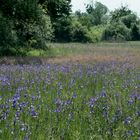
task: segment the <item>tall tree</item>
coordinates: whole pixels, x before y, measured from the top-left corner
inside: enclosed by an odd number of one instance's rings
[[[93,0],[91,3],[87,5],[86,10],[89,15],[91,15],[91,21],[93,25],[98,25],[102,24],[107,21],[106,18],[107,18],[108,8],[104,5],[101,3],[96,1],[94,4]]]
[[[52,20],[56,20],[56,19],[64,17],[68,17],[70,15],[71,9],[71,0],[48,0],[46,1],[48,14],[49,14]]]
[[[127,6],[121,6],[121,7],[117,9],[112,12],[111,13],[111,22],[116,22],[120,21],[120,20],[122,17],[130,15],[132,12]]]
[[[71,12],[71,0],[39,0],[39,1],[43,6],[46,10],[46,11],[50,16],[51,20],[54,30],[55,41],[70,41],[70,30],[71,20],[70,16]]]
[[[3,20],[3,21],[0,25],[2,29],[3,25],[2,23],[5,23],[5,21],[9,22],[13,26],[9,26],[9,24],[5,24],[5,30],[9,29],[9,34],[14,32],[14,36],[15,34],[18,42],[17,45],[29,46],[36,47],[45,47],[46,41],[48,41],[51,37],[52,32],[51,29],[51,23],[49,18],[45,13],[42,7],[38,2],[38,0],[0,0],[0,12],[2,16]],[[3,34],[7,34],[8,32],[3,30]],[[7,43],[8,44],[9,44],[8,40]]]
[[[37,15],[38,9],[38,7],[37,0],[25,0],[27,1],[22,0],[18,1],[20,0],[1,0],[0,3],[0,11],[2,11],[3,15],[9,18],[15,18],[19,20],[22,19],[27,20],[25,19],[30,19],[34,18],[34,20]]]
[[[138,18],[136,14],[132,13],[131,14],[124,16],[120,18],[120,21],[128,27],[126,28],[131,28],[132,26],[133,25],[138,23]]]

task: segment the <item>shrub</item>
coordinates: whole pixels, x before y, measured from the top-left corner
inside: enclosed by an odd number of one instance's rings
[[[114,41],[124,41],[132,39],[131,38],[130,33],[130,29],[129,29],[122,23],[112,23],[114,24],[109,24],[104,31],[102,37],[103,40]]]
[[[71,40],[74,42],[92,42],[92,39],[90,38],[89,31],[86,26],[84,26],[79,22],[75,20],[76,21],[73,21],[71,32],[71,36],[72,36]]]
[[[131,37],[133,41],[136,41],[140,39],[140,27],[138,25],[134,24],[133,24],[131,28]]]
[[[0,47],[0,56],[26,56],[27,54],[27,50],[22,48],[22,47],[17,46],[13,47],[6,45],[8,46],[2,47]]]
[[[126,16],[122,16],[124,17],[120,18],[121,22],[125,24],[127,28],[131,28],[132,25],[136,23],[137,23],[137,16],[134,14],[130,14]]]
[[[105,28],[105,26],[101,25],[97,25],[99,26],[95,26],[91,27],[89,32],[88,33],[89,38],[91,38],[92,42],[95,42],[93,43],[101,41],[103,32],[104,32]]]

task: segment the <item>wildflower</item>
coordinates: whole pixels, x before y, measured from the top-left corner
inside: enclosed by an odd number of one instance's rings
[[[128,105],[132,105],[134,102],[134,100],[133,99],[129,99],[128,101]]]
[[[106,97],[106,91],[104,90],[102,90],[100,94],[100,97]]]
[[[67,100],[65,104],[68,105],[72,104],[72,100],[68,99],[70,100]]]
[[[61,100],[57,98],[56,100],[55,98],[55,104],[58,105],[62,105],[62,101]]]
[[[17,110],[15,115],[18,120],[20,118],[20,114]]]
[[[131,136],[135,135],[133,134],[135,133],[131,130],[130,130],[126,132],[126,137]]]
[[[35,96],[31,96],[32,101],[35,101]]]
[[[38,113],[34,110],[32,110],[31,113],[32,117],[34,118],[38,117]]]
[[[61,112],[60,108],[58,108],[54,110],[54,112],[59,113]]]
[[[73,94],[72,98],[77,98],[77,94]]]
[[[26,127],[24,123],[21,123],[21,124],[20,128],[21,126],[21,131],[25,131],[26,129]]]
[[[8,113],[7,112],[3,112],[2,117],[3,120],[6,120],[7,118]]]
[[[33,105],[31,105],[31,116],[34,118],[38,117],[38,114],[35,110]]]
[[[12,104],[12,107],[15,108],[17,103],[15,100],[14,100]]]
[[[125,126],[126,125],[129,125],[131,123],[132,119],[131,117],[127,117],[124,121]]]
[[[139,95],[136,93],[135,93],[131,95],[131,99],[136,100],[137,99]]]
[[[89,107],[93,107],[94,106],[96,101],[97,101],[97,98],[91,98],[90,100]]]
[[[26,137],[25,135],[24,140],[29,140],[27,136]]]

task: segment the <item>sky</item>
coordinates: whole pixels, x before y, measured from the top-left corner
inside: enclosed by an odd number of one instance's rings
[[[140,15],[140,0],[96,0],[102,3],[108,7],[110,9],[108,10],[113,10],[120,7],[122,5],[128,5],[129,9],[130,9],[135,12],[136,12],[139,17]],[[72,9],[73,11],[80,10],[84,12],[85,11],[85,7],[87,6],[84,6],[92,1],[90,0],[72,0]]]

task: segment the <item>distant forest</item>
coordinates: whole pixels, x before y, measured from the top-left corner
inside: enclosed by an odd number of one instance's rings
[[[86,5],[86,12],[76,11],[74,14],[71,9],[71,0],[0,0],[0,49],[3,50],[8,48],[12,48],[25,47],[34,48],[38,49],[46,47],[48,42],[82,42],[84,43],[89,42],[93,43],[103,41],[131,41],[140,40],[140,20],[136,13],[132,11],[126,6],[121,6],[113,11],[109,11],[108,7],[101,3],[97,1],[92,2]]]

